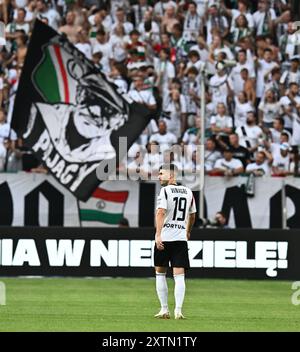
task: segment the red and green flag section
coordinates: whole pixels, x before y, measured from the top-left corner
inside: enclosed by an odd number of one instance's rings
[[[98,225],[98,226],[102,224],[107,225],[116,225],[119,223],[120,219],[124,217],[124,209],[129,195],[129,191],[109,191],[103,188],[99,187],[93,193],[90,199],[86,202],[80,202],[80,219],[83,226],[85,222],[92,222]]]
[[[45,100],[51,103],[63,102],[67,104],[76,102],[76,95],[77,81],[72,76],[67,68],[67,64],[72,58],[70,54],[62,50],[62,48],[56,43],[45,48],[44,53],[44,59],[37,69],[34,73],[33,78],[37,87]],[[45,83],[45,77],[47,77],[47,81]]]
[[[137,139],[148,124],[150,119],[159,115],[149,109],[144,105],[133,102],[125,95],[119,93],[116,86],[109,82],[106,76],[71,43],[65,35],[60,34],[36,18],[34,25],[16,95],[11,125],[23,142],[24,146],[31,150],[39,164],[43,164],[57,181],[68,190],[79,200],[85,202],[90,199],[93,193],[102,182],[107,180],[109,175],[101,179],[97,178],[97,169],[102,161],[114,166],[109,170],[112,174],[118,166],[118,161],[126,157],[126,152]],[[90,207],[96,212],[83,212],[83,217],[93,219],[100,222],[104,215],[104,223],[115,223],[120,215],[114,215],[108,200],[102,199],[106,206],[102,209],[95,207]],[[127,149],[119,147],[120,137],[127,137]],[[121,214],[123,209],[120,202],[111,201],[121,206],[117,208],[116,214]],[[105,213],[111,214],[105,218]]]

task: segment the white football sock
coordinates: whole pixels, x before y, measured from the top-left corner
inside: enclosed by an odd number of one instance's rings
[[[181,313],[181,311],[185,295],[185,274],[180,274],[178,275],[174,275],[175,285],[174,293],[175,299],[175,306],[176,304],[175,310],[177,313]]]
[[[157,293],[161,306],[162,309],[168,310],[168,289],[166,277],[166,273],[160,273],[156,272],[156,289]]]

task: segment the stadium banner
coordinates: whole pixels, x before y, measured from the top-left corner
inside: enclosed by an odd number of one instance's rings
[[[156,182],[139,182],[127,180],[121,181],[103,181],[87,201],[78,201],[75,196],[59,183],[50,175],[20,172],[16,174],[0,174],[0,225],[7,226],[51,226],[96,227],[117,227],[120,219],[125,216],[129,221],[131,227],[154,227],[154,221],[156,198],[161,186]],[[285,188],[287,211],[287,227],[292,228],[300,228],[300,179],[292,177],[283,178],[271,178],[267,177],[257,178],[255,182],[255,197],[247,197],[245,190],[246,177],[239,177],[228,179],[221,177],[207,177],[205,181],[205,192],[206,216],[212,220],[217,211],[223,210],[229,219],[229,227],[234,228],[282,228],[282,198],[281,189]],[[198,205],[199,194],[196,184],[186,184],[193,189],[196,202]]]
[[[0,232],[0,276],[17,276],[21,275],[38,276],[83,276],[99,277],[103,276],[116,277],[153,277],[154,228],[137,229],[88,228],[84,229],[74,228],[12,228],[1,227]],[[205,230],[193,229],[192,234],[192,240],[188,242],[189,248],[190,268],[187,275],[191,278],[214,278],[283,279],[300,280],[300,237],[298,231],[268,230],[236,230],[220,231],[213,229]]]
[[[24,141],[24,145],[29,148],[57,180],[61,184],[74,194],[77,198],[84,201],[88,199],[100,182],[97,171],[99,164],[109,165],[110,173],[114,171],[130,147],[144,129],[155,112],[151,113],[143,104],[134,103],[126,94],[122,95],[117,91],[117,87],[109,82],[96,66],[63,35],[58,33],[40,21],[36,19],[29,45],[16,97],[12,119],[12,127]],[[127,138],[120,148],[121,137]]]

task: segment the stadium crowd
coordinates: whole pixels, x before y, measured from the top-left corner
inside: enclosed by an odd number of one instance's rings
[[[289,0],[260,0],[256,1],[238,0],[151,1],[141,0],[132,1],[124,0],[99,1],[93,0],[3,0],[0,6],[0,16],[6,25],[7,45],[1,49],[0,57],[0,170],[15,171],[24,168],[24,158],[28,153],[10,126],[14,100],[25,57],[34,19],[38,18],[66,36],[81,51],[124,93],[128,94],[134,101],[146,104],[153,111],[160,105],[162,112],[158,119],[153,119],[129,151],[128,172],[137,170],[146,175],[158,169],[161,162],[173,161],[182,170],[189,172],[200,167],[196,151],[200,141],[201,118],[205,118],[205,170],[207,174],[232,176],[247,173],[258,175],[281,175],[298,174],[298,147],[300,143],[300,45],[290,40],[296,30]],[[205,86],[206,112],[205,117],[201,116],[200,83],[205,69]],[[35,171],[46,172],[41,165],[29,163],[26,167]],[[185,152],[170,152],[170,148],[174,145],[186,146]]]

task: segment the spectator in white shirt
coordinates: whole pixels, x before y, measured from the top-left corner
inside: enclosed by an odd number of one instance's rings
[[[282,75],[280,79],[280,83],[282,90],[287,89],[289,88],[290,83],[298,83],[296,84],[300,85],[300,69],[299,71],[300,58],[298,55],[297,57],[293,57],[290,61],[291,65],[289,70],[285,70]]]
[[[289,153],[290,147],[288,143],[284,143],[280,145],[280,153],[276,154],[274,157],[272,167],[272,172],[274,175],[285,176],[290,174],[290,158]]]
[[[111,0],[108,2],[104,2],[106,3],[110,4],[110,12],[114,22],[117,20],[117,13],[119,9],[123,10],[125,12],[123,13],[128,13],[130,9],[130,4],[129,0]],[[103,4],[103,1],[101,1],[102,2]]]
[[[221,52],[226,54],[226,59],[230,60],[234,60],[234,56],[229,46],[225,45],[225,44],[220,34],[214,34],[212,40],[212,42],[210,46],[210,57],[212,60],[216,60],[218,56]]]
[[[157,74],[157,78],[156,85],[159,89],[162,95],[166,94],[168,92],[169,84],[170,84],[172,79],[176,76],[175,69],[174,65],[171,62],[169,57],[170,53],[168,49],[164,48],[162,48],[159,54],[159,59],[157,58],[154,59],[154,68]]]
[[[208,46],[205,40],[203,35],[199,35],[197,40],[197,44],[191,46],[190,51],[197,51],[202,61],[206,62],[208,60],[209,56]]]
[[[195,66],[191,66],[187,71],[186,75],[183,80],[182,88],[182,92],[186,100],[187,112],[189,114],[197,114],[199,103],[200,105],[200,95],[201,91],[200,84],[198,79],[198,73],[199,73]]]
[[[185,14],[185,16],[183,28],[183,37],[186,42],[192,43],[196,44],[197,42],[198,35],[202,32],[202,20],[200,16],[198,15],[197,10],[197,5],[194,1],[190,1],[188,4],[188,10]]]
[[[186,122],[187,115],[186,102],[184,97],[180,93],[178,89],[173,89],[170,93],[165,105],[164,107],[164,111],[166,118],[164,119],[167,125],[167,130],[175,134],[178,139],[181,136],[187,125],[187,120]]]
[[[185,174],[185,176],[190,177],[191,174],[194,174],[194,177],[196,172],[199,174],[201,168],[200,157],[200,153],[195,150],[194,150],[190,158],[186,159],[183,160],[183,166]]]
[[[142,148],[136,154],[136,155],[133,161],[128,164],[127,168],[129,179],[133,181],[142,180],[146,180],[148,179],[150,170],[148,165],[144,158],[145,152]]]
[[[187,73],[187,72],[190,67],[194,67],[199,71],[201,71],[201,69],[204,64],[205,63],[201,60],[199,52],[195,50],[190,50],[188,54],[188,60],[185,73]]]
[[[35,8],[36,4],[35,0],[31,1],[24,0],[19,1],[17,0],[10,4],[13,6],[13,17],[14,21],[17,17],[18,15],[18,10],[21,8],[26,10],[25,17],[25,22],[31,22],[33,19],[33,9]]]
[[[15,132],[11,127],[6,121],[4,110],[1,107],[0,112],[0,171],[3,171],[5,164],[5,160],[7,151],[6,148],[5,143],[6,139],[11,141],[10,146],[13,151],[15,148],[15,143],[17,139],[17,136]]]
[[[275,12],[274,9],[270,8],[270,2],[267,0],[259,0],[258,5],[258,10],[253,14],[253,18],[256,31],[256,35],[267,35],[271,34],[274,26],[274,21],[275,21],[277,17]]]
[[[117,63],[112,64],[112,68],[110,73],[109,76],[112,80],[114,84],[118,87],[119,92],[123,93],[127,93],[128,89],[127,74],[127,68],[124,64],[115,62]]]
[[[246,16],[242,14],[241,14],[236,18],[234,26],[232,29],[231,34],[233,44],[237,44],[241,39],[251,35],[252,31],[249,27],[248,21]]]
[[[271,49],[269,48],[265,48],[267,49],[264,49],[263,59],[262,60],[258,59],[257,64],[258,68],[257,71],[256,92],[257,97],[259,100],[263,97],[265,89],[265,85],[269,78],[269,76],[272,70],[273,69],[279,65],[274,61],[273,62],[272,56],[273,54]]]
[[[58,28],[60,24],[61,19],[59,13],[52,7],[48,7],[46,0],[37,0],[36,5],[36,10],[37,18],[43,18],[41,17],[47,18],[49,26],[56,30],[58,30]]]
[[[299,105],[296,109],[296,113],[293,114],[293,123],[292,136],[291,145],[294,146],[299,146],[300,144],[300,107]]]
[[[216,144],[214,139],[210,138],[209,137],[206,141],[205,148],[205,158],[204,156],[205,164],[205,172],[210,173],[208,172],[212,171],[217,160],[222,158],[222,154],[216,149]]]
[[[251,154],[252,153],[255,152],[260,144],[262,143],[264,137],[263,132],[263,131],[256,123],[256,117],[254,112],[249,112],[247,116],[246,124],[241,126],[236,129],[236,133],[238,134],[240,141],[240,145],[247,148]]]
[[[83,29],[80,29],[77,34],[77,38],[75,46],[80,51],[90,60],[92,59],[92,47],[89,39],[89,35],[87,31]]]
[[[294,110],[292,105],[288,100],[285,102],[283,104],[280,98],[281,108],[281,114],[280,116],[284,119],[284,123],[285,129],[289,131],[292,135],[293,131],[293,122],[297,115]]]
[[[289,21],[287,25],[286,31],[285,31],[283,35],[280,36],[279,40],[279,44],[280,52],[282,56],[283,59],[287,61],[291,59],[295,54],[298,55],[300,54],[298,51],[298,46],[294,43],[292,39],[293,39],[297,30],[295,26],[293,21]]]
[[[128,35],[126,35],[124,27],[122,23],[119,23],[112,31],[112,33],[109,40],[109,44],[111,48],[110,57],[110,59],[118,62],[122,62],[126,60],[127,56],[127,53],[125,49],[125,46],[129,39]]]
[[[209,82],[209,87],[210,91],[212,94],[212,101],[216,107],[218,103],[224,103],[226,107],[227,107],[232,97],[233,90],[233,84],[231,79],[227,74],[225,69],[218,69],[216,75],[212,76]]]
[[[158,24],[154,21],[153,20],[151,11],[147,10],[144,15],[144,18],[142,22],[141,21],[138,27],[138,31],[140,32],[142,40],[152,45],[160,42],[160,29]]]
[[[154,134],[151,136],[149,141],[151,142],[155,141],[159,143],[161,153],[168,149],[170,149],[173,145],[177,143],[177,137],[172,133],[167,131],[167,126],[164,120],[160,120],[158,124],[158,132]]]
[[[291,82],[289,86],[289,89],[286,94],[280,98],[280,102],[281,108],[283,112],[283,117],[285,121],[285,128],[292,132],[292,145],[300,145],[300,123],[299,112],[298,110],[300,107],[299,84]]]
[[[13,40],[11,39],[15,39],[16,34],[14,33],[18,30],[22,30],[24,31],[26,35],[28,35],[30,31],[30,24],[26,22],[25,23],[26,10],[23,8],[19,8],[17,11],[17,15],[16,19],[11,22],[7,25],[5,30],[6,34],[6,39]]]
[[[281,106],[279,101],[277,100],[273,90],[269,90],[265,92],[265,96],[258,106],[259,112],[258,117],[259,115],[259,125],[262,127],[266,128],[270,128],[273,126],[273,122],[276,117],[279,117],[280,111]]]
[[[96,31],[102,27],[106,32],[110,31],[113,23],[113,20],[111,14],[112,12],[109,13],[106,6],[104,5],[103,5],[99,7],[97,12],[88,17],[88,21],[89,23],[92,27],[91,31],[93,31],[93,26],[96,30]]]
[[[159,170],[161,163],[161,156],[159,152],[159,146],[158,142],[154,141],[150,142],[148,142],[146,146],[146,152],[144,156],[144,162],[147,166],[150,171],[152,176],[157,177],[159,172]]]
[[[236,18],[240,16],[242,14],[247,18],[248,24],[250,29],[253,29],[254,25],[253,17],[251,13],[248,10],[248,8],[249,4],[247,0],[238,0],[238,9],[232,9],[226,8],[224,4],[224,0],[221,0],[221,4],[222,4],[221,8],[226,14],[232,18],[231,25],[231,31],[233,31],[235,27],[235,22]]]
[[[267,141],[264,143],[267,150],[271,153],[273,158],[280,158],[281,154],[281,153],[280,149],[282,145],[289,145],[290,147],[289,139],[289,135],[284,132],[280,134],[280,143],[275,143]]]
[[[248,100],[246,92],[243,91],[238,94],[239,95],[233,99],[235,99],[234,118],[234,124],[236,128],[246,124],[247,116],[248,113],[254,111],[254,107],[253,106]]]
[[[244,168],[242,162],[238,159],[233,158],[233,154],[231,150],[229,149],[224,151],[224,157],[220,159],[217,160],[214,166],[213,172],[216,173],[224,175],[229,177],[236,176],[244,172]]]
[[[237,94],[244,90],[244,86],[245,82],[241,79],[241,72],[245,67],[248,71],[249,77],[254,81],[256,76],[253,64],[248,61],[247,58],[247,54],[246,50],[240,49],[237,55],[238,60],[236,66],[232,68],[230,75],[231,78],[233,83],[233,89],[235,94]]]
[[[289,141],[291,141],[291,135],[288,131],[284,129],[284,122],[283,118],[279,117],[278,117],[274,119],[273,124],[273,128],[272,126],[269,130],[269,133],[272,143],[275,143],[280,144],[281,142],[281,134],[284,133],[288,134],[289,138]]]
[[[129,34],[134,28],[133,24],[127,21],[126,20],[125,12],[124,9],[120,8],[118,8],[116,12],[116,21],[113,25],[111,29],[112,30],[113,30],[120,25],[123,25],[125,32],[125,34],[129,35]]]
[[[217,108],[217,114],[212,116],[211,119],[211,129],[212,133],[218,136],[227,136],[231,133],[232,133],[233,128],[233,124],[232,117],[226,115],[226,107],[224,103],[218,103]]]
[[[186,145],[190,145],[194,147],[191,148],[193,148],[197,145],[199,145],[200,138],[201,124],[201,117],[196,115],[194,118],[194,126],[187,129],[184,134],[182,138],[182,142]]]
[[[207,12],[207,19],[206,23],[207,29],[207,43],[209,46],[212,42],[212,29],[218,29],[220,34],[223,39],[226,38],[229,32],[229,26],[227,18],[220,13],[218,6],[215,2],[211,2],[208,7]]]
[[[205,13],[206,9],[207,11],[207,5],[208,7],[209,0],[194,0],[195,4],[196,2],[197,8],[197,12],[201,18],[204,17]]]
[[[145,16],[146,12],[151,13],[153,9],[150,5],[149,5],[147,0],[138,0],[138,3],[134,5],[131,6],[134,18],[135,28],[138,28],[143,22],[145,20]]]
[[[246,168],[246,173],[249,174],[253,174],[256,176],[260,176],[269,175],[270,173],[270,168],[269,166],[271,162],[272,164],[272,157],[268,152],[268,159],[267,161],[266,151],[260,151],[256,153],[255,162],[248,164]]]
[[[272,69],[271,74],[271,78],[265,84],[265,91],[271,90],[274,92],[276,99],[280,99],[281,94],[282,90],[280,86],[281,69],[278,67],[276,67]]]
[[[144,78],[140,75],[136,75],[133,79],[134,86],[133,88],[129,90],[128,95],[136,102],[145,104],[149,109],[154,110],[156,109],[156,101],[151,90],[152,89],[145,89]]]
[[[293,112],[296,112],[298,106],[299,107],[300,107],[300,103],[299,86],[297,83],[293,82],[289,84],[289,89],[286,93],[286,95],[282,96],[280,99],[280,103],[283,107],[284,106],[291,104],[292,108],[293,108]]]
[[[96,33],[96,37],[92,42],[91,41],[92,45],[93,54],[99,52],[100,52],[102,56],[101,57],[100,63],[102,67],[102,71],[105,73],[109,73],[110,69],[110,58],[112,49],[111,45],[108,41],[107,39],[107,35],[103,29],[99,29]]]

